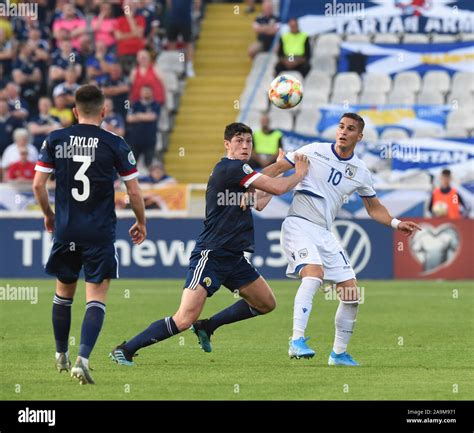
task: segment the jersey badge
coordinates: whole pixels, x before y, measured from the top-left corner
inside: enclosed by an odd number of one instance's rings
[[[346,177],[351,178],[353,178],[355,175],[357,171],[357,167],[350,164],[347,164],[345,168],[345,173]]]

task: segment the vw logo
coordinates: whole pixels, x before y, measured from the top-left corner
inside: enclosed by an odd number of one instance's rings
[[[349,256],[349,260],[356,274],[362,271],[366,266],[371,256],[371,243],[368,235],[359,225],[351,221],[345,220],[336,220],[332,228],[332,231],[336,238]]]

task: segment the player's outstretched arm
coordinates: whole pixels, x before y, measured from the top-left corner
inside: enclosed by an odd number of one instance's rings
[[[146,223],[144,202],[137,178],[132,179],[125,182],[131,206],[133,210],[136,217],[136,221],[129,230],[129,233],[132,239],[133,243],[137,244],[141,244],[145,239],[147,235],[146,227]]]
[[[35,197],[37,201],[40,206],[44,216],[44,222],[45,228],[48,232],[52,233],[54,230],[54,219],[55,215],[50,206],[49,197],[48,192],[46,186],[50,173],[36,171],[32,186]]]
[[[385,206],[382,205],[379,200],[375,197],[363,197],[363,201],[366,209],[370,217],[376,221],[380,223],[385,225],[390,226],[401,231],[406,235],[409,236],[417,230],[422,230],[420,226],[414,222],[408,221],[401,221],[391,216]]]
[[[293,189],[307,174],[309,163],[307,156],[301,154],[295,153],[295,173],[291,176],[279,178],[273,178],[264,174],[253,181],[252,186],[256,189],[275,195],[281,195]]]

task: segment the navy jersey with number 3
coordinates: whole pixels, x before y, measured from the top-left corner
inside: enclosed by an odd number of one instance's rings
[[[262,175],[254,170],[244,161],[226,158],[222,158],[220,162],[215,166],[209,180],[206,192],[206,217],[204,223],[204,229],[197,240],[196,249],[222,249],[237,253],[245,251],[254,252],[254,233],[252,212],[249,206],[244,212],[240,207],[240,199],[252,182]]]
[[[114,242],[116,220],[114,194],[114,182],[117,172],[124,181],[138,177],[135,159],[131,150],[123,138],[91,124],[79,124],[55,131],[49,134],[43,143],[36,166],[37,171],[49,173],[55,172],[56,180],[55,203],[55,241],[61,243],[73,242],[78,245],[99,245]]]

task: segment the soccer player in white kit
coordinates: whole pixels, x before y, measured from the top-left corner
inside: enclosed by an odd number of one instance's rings
[[[422,230],[416,223],[393,218],[377,198],[372,185],[371,175],[365,164],[354,153],[355,144],[363,138],[364,119],[354,113],[344,113],[340,120],[336,135],[336,143],[312,143],[298,149],[297,152],[306,155],[311,163],[306,177],[297,185],[289,212],[282,225],[281,242],[288,261],[287,276],[293,278],[302,278],[294,303],[293,334],[289,344],[289,357],[294,358],[312,358],[316,353],[306,345],[305,331],[312,307],[313,298],[324,279],[334,281],[340,300],[335,319],[335,338],[332,352],[329,357],[328,364],[353,366],[360,365],[345,351],[353,331],[360,299],[360,294],[354,271],[343,249],[331,231],[331,227],[341,206],[355,190],[361,197],[368,213],[375,221],[402,231],[409,236],[416,230]],[[266,169],[264,173],[272,177],[292,168],[294,163],[294,153],[288,153],[285,157]]]

